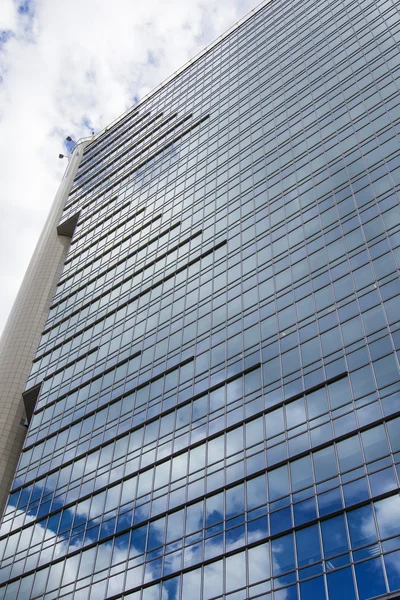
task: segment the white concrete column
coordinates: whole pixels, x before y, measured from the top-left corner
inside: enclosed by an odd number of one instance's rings
[[[57,227],[85,147],[88,142],[84,141],[76,145],[34,252],[0,340],[0,514],[1,516],[9,492],[27,429],[20,423],[26,416],[22,395],[46,319],[70,242],[70,238],[57,233]]]

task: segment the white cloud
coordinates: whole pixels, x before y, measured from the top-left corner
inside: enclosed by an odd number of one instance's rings
[[[17,14],[15,9],[15,5],[13,0],[3,0],[1,5],[0,18],[0,31],[10,31],[15,30],[16,26],[17,18]]]
[[[129,0],[115,0],[111,10],[110,3],[93,0],[62,2],[50,0],[2,0],[0,14],[0,131],[2,142],[0,157],[1,202],[0,241],[0,283],[2,291],[0,310],[0,330],[4,323],[23,276],[66,164],[58,159],[58,154],[63,151],[63,141],[67,134],[77,138],[90,134],[91,127],[97,132],[132,105],[135,98],[142,97],[205,47],[254,7],[254,0],[222,0],[218,3],[208,0],[172,0],[167,5],[160,0],[150,0],[140,3]]]
[[[61,564],[50,569],[47,590],[57,589],[63,585],[84,577],[88,574],[101,572],[106,576],[106,571],[111,565],[112,571],[108,583],[107,594],[104,579],[101,585],[94,587],[96,593],[89,597],[98,600],[103,597],[124,592],[124,573],[127,568],[137,567],[128,573],[125,590],[141,584],[144,566],[138,551],[134,551],[127,534],[116,539],[116,545],[109,541],[101,543],[96,547],[87,549],[72,557],[66,558],[64,573]],[[40,522],[33,527],[23,530],[15,538],[13,545],[7,548],[6,556],[10,558],[16,551],[21,552],[30,549],[29,553],[18,554],[18,559],[28,558],[25,564],[23,559],[14,564],[12,576],[23,576],[26,571],[65,555],[68,548],[68,539],[56,535],[51,529],[44,527]],[[270,573],[269,544],[265,543],[250,550],[249,559],[252,583],[268,577]],[[243,586],[245,579],[245,553],[241,552],[227,559],[227,584],[232,589]],[[222,585],[222,572],[219,567],[222,564],[218,561],[207,567],[207,585],[208,595],[217,595]],[[194,597],[199,588],[200,571],[196,570],[185,575],[185,590],[194,594],[187,593],[184,597]],[[186,549],[185,566],[199,564],[202,559],[202,544],[196,544]],[[180,554],[172,554],[167,557],[170,574],[181,569]],[[159,576],[155,563],[149,563],[145,568],[145,581],[151,581]],[[227,542],[226,552],[245,547],[245,539],[242,535],[235,542]],[[215,555],[223,554],[224,549],[219,536],[208,541],[215,546]],[[261,538],[261,533],[253,532],[248,536],[248,544]],[[27,592],[31,589],[32,579],[30,576],[22,580]],[[33,553],[31,549],[43,543],[43,548],[39,554]],[[81,549],[79,544],[72,544],[69,548],[69,552]],[[131,559],[126,563],[129,556],[137,556]],[[33,517],[28,517],[28,522],[33,521]],[[16,542],[19,536],[18,551]],[[274,556],[275,563],[279,557]],[[154,588],[152,593],[157,597]],[[44,582],[40,578],[39,585]],[[282,600],[287,596],[283,595]]]

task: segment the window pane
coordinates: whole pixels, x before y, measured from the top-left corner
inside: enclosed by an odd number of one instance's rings
[[[246,583],[246,575],[245,554],[246,553],[242,552],[241,553],[231,556],[226,559],[226,591],[228,592],[234,590],[234,589],[243,587]]]
[[[331,446],[323,450],[313,453],[313,457],[315,473],[316,481],[320,481],[332,477],[337,474],[337,468],[334,448],[335,447]]]
[[[289,488],[288,469],[287,465],[270,472],[267,477],[269,490],[269,500],[272,501],[276,499],[289,493]]]
[[[194,600],[200,600],[201,578],[201,569],[197,569],[183,574],[182,585],[182,598],[190,598]]]
[[[269,578],[271,576],[270,567],[270,547],[269,543],[265,543],[253,548],[249,549],[248,554],[249,576],[249,583],[250,585],[262,580]]]
[[[372,507],[369,505],[350,512],[347,515],[352,546],[355,547],[370,543],[376,541],[376,530],[372,512]]]
[[[324,581],[322,577],[303,582],[300,585],[300,594],[301,600],[325,600],[325,590]]]
[[[372,597],[378,596],[386,592],[382,565],[380,557],[356,565],[355,567],[358,590],[360,600],[366,600]]]
[[[296,532],[296,542],[298,562],[299,567],[308,565],[321,559],[321,554],[319,536],[318,526],[314,524],[314,526],[303,529]]]
[[[363,463],[363,459],[361,451],[359,438],[358,436],[354,436],[337,444],[337,448],[341,473],[351,469],[355,468]]]
[[[388,580],[390,590],[392,591],[396,590],[400,588],[400,571],[399,567],[400,563],[400,551],[396,551],[398,552],[391,553],[385,556],[384,559]]]
[[[332,573],[328,573],[327,580],[329,596],[329,600],[356,600],[352,575],[350,568],[346,568]]]
[[[388,498],[378,501],[374,503],[376,516],[380,535],[383,538],[400,533],[400,498],[397,494]]]
[[[343,514],[334,518],[321,522],[321,526],[323,543],[324,553],[326,557],[334,556],[335,555],[348,550],[348,544],[345,524]]]
[[[223,593],[223,560],[219,560],[204,567],[204,579],[203,598],[209,598]]]
[[[369,461],[374,460],[383,456],[389,454],[389,449],[386,435],[385,430],[383,425],[366,431],[361,434],[366,460]]]
[[[272,541],[273,573],[275,576],[283,572],[291,570],[295,567],[294,555],[293,540],[292,534],[291,534],[278,538]]]

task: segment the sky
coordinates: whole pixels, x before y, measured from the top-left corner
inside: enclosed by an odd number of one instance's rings
[[[75,140],[98,132],[148,93],[258,5],[257,0],[148,0],[67,0],[0,0],[0,333],[4,326],[68,161],[57,156],[66,152],[65,139],[69,135]]]

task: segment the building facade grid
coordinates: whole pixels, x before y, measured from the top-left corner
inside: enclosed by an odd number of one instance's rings
[[[195,600],[261,598],[265,600],[367,600],[400,592],[400,354],[400,145],[399,75],[400,11],[395,0],[273,0],[86,147],[60,223],[77,222],[26,387],[27,394],[37,389],[37,400],[0,530],[0,600],[67,600]]]

